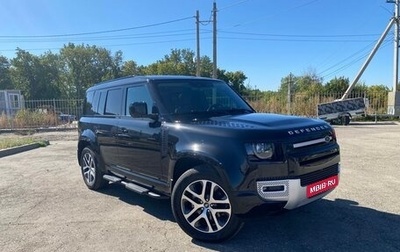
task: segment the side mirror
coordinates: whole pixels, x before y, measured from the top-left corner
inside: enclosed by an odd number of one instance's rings
[[[135,103],[131,103],[129,107],[129,113],[131,116],[132,117],[137,118],[144,117],[148,116],[147,105],[147,103],[145,102],[133,102]]]
[[[155,121],[158,121],[159,119],[159,112],[158,107],[154,106],[152,108],[152,113],[148,115],[149,117],[150,118]]]

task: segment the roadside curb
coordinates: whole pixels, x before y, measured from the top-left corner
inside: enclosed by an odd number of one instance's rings
[[[33,144],[29,144],[21,146],[11,148],[2,150],[0,150],[0,158],[16,154],[34,149],[38,148],[43,146],[43,143],[31,143]],[[50,144],[47,140],[45,146],[49,145]]]

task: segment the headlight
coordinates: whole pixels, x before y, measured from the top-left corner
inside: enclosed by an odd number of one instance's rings
[[[254,155],[258,158],[261,159],[271,159],[274,153],[274,145],[270,143],[253,143],[251,144],[247,144],[246,147],[247,153],[250,155]]]

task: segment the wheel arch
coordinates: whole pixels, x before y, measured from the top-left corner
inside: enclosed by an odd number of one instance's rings
[[[205,155],[199,155],[199,153],[186,153],[180,155],[172,169],[171,175],[172,173],[170,191],[171,194],[176,182],[180,176],[188,170],[194,168],[207,170],[213,172],[222,180],[225,185],[230,186],[224,170],[221,164],[216,160],[212,158]],[[228,189],[231,190],[231,188]]]
[[[89,130],[85,130],[80,136],[78,142],[77,156],[79,165],[81,165],[81,156],[82,152],[85,147],[89,147],[97,154],[99,154],[99,150],[96,144],[96,140],[94,132],[93,132]]]

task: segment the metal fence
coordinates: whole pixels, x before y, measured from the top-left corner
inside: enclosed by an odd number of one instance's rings
[[[248,102],[259,112],[263,112],[304,116],[313,117],[317,117],[317,105],[321,103],[331,102],[342,97],[343,93],[320,93],[294,93],[290,95],[290,100],[288,95],[276,93],[260,93],[262,94],[245,97]],[[388,92],[378,92],[376,93],[366,93],[352,94],[347,98],[354,98],[361,97],[366,98],[367,104],[366,113],[372,115],[378,114],[382,115],[387,113],[388,105]]]
[[[73,99],[68,100],[53,99],[49,100],[29,100],[23,101],[18,111],[12,116],[7,116],[6,112],[0,110],[0,129],[19,129],[56,128],[77,127],[76,121],[82,115],[83,105],[83,100]],[[302,93],[294,93],[290,95],[290,100],[287,95],[276,93],[261,92],[244,98],[259,112],[263,112],[283,114],[288,114],[312,117],[317,117],[317,104],[332,101],[341,97],[343,94],[324,94]],[[388,92],[381,92],[379,93],[371,93],[353,94],[348,98],[359,97],[363,97],[368,99],[369,103],[366,113],[371,115],[378,114],[386,114],[388,105]]]
[[[76,127],[76,120],[81,116],[83,105],[82,107],[83,100],[73,99],[53,99],[49,100],[30,100],[22,101],[20,106],[13,116],[8,116],[5,111],[0,111],[0,129],[18,129],[57,128]]]

